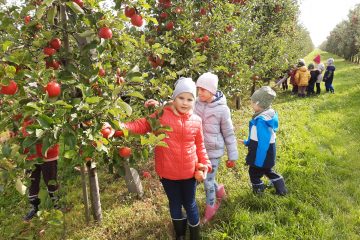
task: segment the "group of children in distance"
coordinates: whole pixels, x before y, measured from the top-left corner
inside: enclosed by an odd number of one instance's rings
[[[283,90],[288,90],[287,79],[290,78],[290,83],[293,85],[292,94],[293,95],[297,94],[300,98],[301,97],[309,96],[321,93],[321,81],[325,82],[325,86],[326,92],[334,93],[334,89],[332,85],[334,78],[334,70],[335,72],[334,59],[330,57],[327,61],[327,65],[325,70],[325,65],[321,62],[321,58],[318,54],[313,60],[315,64],[311,63],[306,67],[304,59],[299,59],[298,64],[288,71],[283,78],[282,78],[275,84],[279,86],[282,85]],[[316,92],[314,91],[316,86]],[[324,69],[325,73],[323,75]]]
[[[217,183],[215,179],[220,160],[224,153],[225,145],[227,150],[228,160],[226,166],[231,167],[235,166],[235,162],[238,158],[237,142],[234,131],[230,111],[223,93],[217,89],[218,85],[218,76],[209,72],[201,75],[195,84],[191,78],[181,78],[177,80],[172,97],[172,102],[163,107],[164,113],[159,118],[160,124],[171,127],[172,131],[167,132],[168,137],[164,140],[169,147],[155,146],[155,170],[159,177],[169,202],[170,214],[177,239],[185,239],[186,231],[189,225],[190,239],[200,239],[200,218],[195,198],[197,182],[203,180],[206,193],[206,205],[204,217],[201,223],[206,223],[213,218],[226,194],[224,185]],[[251,98],[251,104],[254,114],[249,124],[249,135],[247,139],[239,141],[249,148],[246,158],[246,162],[249,166],[249,175],[254,193],[263,193],[266,187],[261,179],[264,175],[268,177],[275,188],[278,195],[285,195],[287,191],[283,177],[274,171],[276,152],[275,142],[276,138],[275,134],[278,128],[278,115],[271,107],[271,103],[277,95],[268,85],[255,91]],[[151,131],[150,125],[144,117],[134,121],[120,124],[122,128],[138,134],[145,134]],[[193,176],[198,162],[202,163],[203,169],[207,173],[206,177],[200,179]],[[152,99],[145,102],[146,106],[159,104]],[[181,209],[185,209],[186,215]],[[150,116],[155,117],[156,113]]]

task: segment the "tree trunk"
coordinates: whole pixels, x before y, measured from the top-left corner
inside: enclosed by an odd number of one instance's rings
[[[86,185],[86,179],[85,175],[86,175],[85,171],[85,167],[83,163],[81,166],[81,180],[82,184],[83,196],[85,212],[85,219],[87,224],[89,224],[90,218],[89,206],[88,193]]]
[[[236,109],[239,110],[241,106],[241,100],[240,96],[236,96],[235,99]]]
[[[102,214],[100,198],[99,187],[97,173],[96,168],[96,164],[90,161],[87,162],[87,167],[89,176],[90,192],[90,197],[92,205],[92,211],[95,222],[96,221],[100,223],[102,219]]]
[[[124,163],[125,173],[125,181],[129,192],[137,194],[138,198],[142,198],[143,194],[144,194],[142,184],[138,173],[134,168],[130,168],[129,164],[127,159]]]

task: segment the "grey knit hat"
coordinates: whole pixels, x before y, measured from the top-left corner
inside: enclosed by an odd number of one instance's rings
[[[251,97],[251,101],[253,102],[262,108],[265,109],[269,107],[274,99],[275,99],[276,95],[275,91],[268,86],[264,86],[259,89],[255,91]]]
[[[174,99],[180,94],[185,92],[190,93],[196,98],[196,86],[194,81],[190,78],[186,78],[182,77],[178,79],[175,84],[175,88],[173,92],[172,99]]]

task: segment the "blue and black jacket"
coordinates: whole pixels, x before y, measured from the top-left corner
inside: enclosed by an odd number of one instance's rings
[[[258,115],[253,118],[249,123],[249,135],[248,139],[244,141],[244,145],[248,146],[248,153],[246,157],[246,162],[248,165],[263,168],[271,168],[275,165],[276,149],[275,141],[276,137],[276,132],[278,129],[278,115],[274,110],[270,108],[262,112]]]

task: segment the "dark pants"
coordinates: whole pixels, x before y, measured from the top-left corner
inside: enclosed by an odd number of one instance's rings
[[[282,83],[282,88],[283,90],[287,90],[288,88],[288,84],[287,79],[283,82]]]
[[[330,92],[329,91],[333,93],[334,91],[334,89],[332,85],[332,80],[327,80],[325,83],[326,92]]]
[[[316,94],[320,94],[321,92],[321,88],[320,87],[321,83],[316,83]]]
[[[307,95],[310,95],[315,94],[314,88],[315,86],[315,81],[310,81],[308,86],[307,89]]]
[[[298,93],[298,86],[297,85],[293,85],[292,92],[290,92],[294,95]]]
[[[31,173],[30,180],[31,178],[31,184],[29,190],[29,200],[34,200],[32,199],[38,198],[38,194],[40,189],[40,185],[41,173],[48,190],[50,197],[53,197],[53,195],[58,188],[57,179],[57,160],[53,161],[45,162],[41,164],[35,164],[35,168]]]
[[[250,166],[249,169],[249,174],[251,182],[254,185],[262,185],[263,183],[261,179],[264,175],[270,179],[271,180],[277,180],[282,178],[282,176],[277,173],[271,168],[260,168],[252,166]]]
[[[183,180],[171,180],[163,178],[162,177],[161,182],[168,198],[171,218],[175,220],[185,219],[182,213],[182,207],[184,207],[187,215],[188,221],[191,226],[196,226],[199,222],[199,214],[198,209],[195,198],[196,190],[196,182],[195,178]]]

